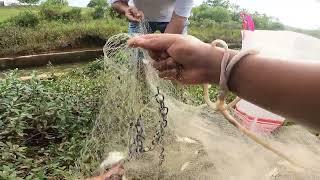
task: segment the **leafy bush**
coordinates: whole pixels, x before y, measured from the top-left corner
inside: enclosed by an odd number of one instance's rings
[[[9,22],[10,22],[18,26],[23,27],[34,27],[38,25],[40,21],[38,16],[34,13],[30,11],[25,11],[18,14],[18,15],[10,19]]]
[[[18,2],[23,3],[29,4],[30,5],[39,3],[40,0],[18,0]]]
[[[59,5],[64,6],[68,6],[68,1],[66,0],[47,0],[43,2],[42,5],[49,6],[56,6],[58,5],[61,6]]]
[[[93,14],[92,12],[93,19],[97,19],[104,18],[105,14],[105,9],[104,8],[100,6],[96,6],[94,9]]]
[[[40,10],[40,14],[43,19],[52,21],[80,21],[81,19],[81,8],[74,8],[66,7],[59,5],[42,5]]]
[[[90,1],[87,6],[88,7],[94,8],[98,6],[99,7],[107,7],[108,5],[107,1],[103,0],[90,0]]]
[[[68,21],[80,21],[82,17],[81,16],[81,8],[71,8],[71,9],[66,11],[62,13],[62,19]]]
[[[46,5],[42,5],[40,9],[40,13],[39,11],[41,17],[46,20],[60,20],[62,18],[61,11],[61,9],[64,7],[58,6],[52,6]]]
[[[18,78],[18,71],[10,72],[5,79],[0,81],[0,171],[0,179],[16,179],[20,178],[27,179],[63,179],[76,173],[75,168],[75,163],[80,155],[80,151],[84,145],[84,140],[89,134],[98,113],[105,87],[104,78],[99,75],[102,71],[102,65],[100,60],[87,65],[85,68],[76,70],[70,74],[60,78],[56,77],[46,80],[40,80],[35,77],[28,81],[23,81]]]
[[[206,0],[203,4],[197,7],[193,8],[191,20],[200,22],[205,21],[213,21],[219,23],[229,23],[229,24],[233,23],[234,25],[241,24],[240,16],[240,12],[245,12],[246,10],[245,9],[241,9],[240,7],[236,5],[232,5],[229,0]],[[256,12],[256,13],[253,14],[253,18],[257,29],[277,30],[281,30],[284,29],[284,25],[282,24],[276,19],[272,17],[262,14]]]
[[[231,43],[236,44],[240,46],[241,44],[241,33],[240,35],[241,24],[239,24],[232,22],[217,23],[213,21],[207,20],[205,20],[201,22],[195,21],[191,21],[191,25],[189,29],[189,34],[190,34],[200,39],[205,42],[209,43],[216,39],[222,39],[229,43]]]
[[[196,8],[194,8],[193,13],[192,19],[199,21],[203,20],[204,19],[208,19],[212,20],[216,22],[227,22],[231,20],[231,12],[227,9],[220,6],[214,7],[208,6],[204,4]]]
[[[213,7],[222,7],[228,9],[230,7],[230,3],[231,4],[229,0],[205,0],[204,3],[205,5]]]

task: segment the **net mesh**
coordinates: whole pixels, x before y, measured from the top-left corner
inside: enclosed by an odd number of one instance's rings
[[[110,152],[117,151],[127,155],[124,162],[126,179],[316,179],[320,178],[319,169],[320,156],[319,139],[307,130],[297,125],[282,127],[272,134],[259,136],[300,164],[303,168],[294,167],[276,155],[257,144],[240,132],[219,114],[210,109],[205,105],[197,106],[187,103],[186,99],[192,101],[192,97],[174,83],[160,79],[148,62],[149,57],[147,53],[141,49],[128,49],[126,42],[131,35],[125,34],[119,34],[110,38],[104,48],[105,79],[108,86],[103,105],[90,136],[86,141],[86,147],[82,150],[78,165],[79,173],[85,176],[102,173],[107,167],[100,166]],[[163,117],[159,111],[160,106],[155,97],[158,92],[157,87],[164,96],[164,105],[169,108],[168,119],[168,127],[164,128],[163,140],[152,147],[153,141],[161,129],[161,124]],[[132,154],[130,147],[138,134],[143,144],[145,152]],[[149,32],[146,23],[141,23],[140,29],[141,33]],[[143,131],[139,135],[136,130],[137,122]],[[165,161],[160,165],[158,164],[162,157]],[[237,121],[243,121],[238,115]]]

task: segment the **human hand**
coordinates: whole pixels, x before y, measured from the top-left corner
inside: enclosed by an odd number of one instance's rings
[[[130,22],[139,22],[143,20],[144,18],[144,13],[136,8],[134,7],[130,7],[125,11],[125,15]]]
[[[214,48],[209,44],[204,43],[195,37],[189,36],[185,36],[174,34],[151,34],[147,35],[144,35],[131,38],[128,42],[130,47],[140,47],[148,50],[150,57],[154,60],[152,63],[154,68],[158,70],[161,78],[178,81],[184,84],[194,84],[215,83],[219,82],[220,72],[220,64],[223,54],[223,50],[219,48]]]
[[[90,178],[85,179],[87,180],[108,180],[115,179],[120,180],[124,174],[124,169],[123,165],[119,164],[114,165],[107,173],[106,171],[106,173],[99,176],[94,177]]]

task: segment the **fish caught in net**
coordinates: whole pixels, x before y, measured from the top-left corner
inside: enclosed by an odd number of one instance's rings
[[[110,38],[104,48],[104,54],[105,82],[108,86],[99,115],[90,136],[86,140],[86,147],[82,151],[78,163],[79,173],[86,177],[93,175],[103,174],[110,164],[104,164],[105,159],[113,152],[118,152],[123,157],[121,162],[124,166],[126,179],[319,179],[320,175],[317,171],[320,167],[320,139],[301,126],[295,125],[282,127],[272,134],[257,134],[257,136],[285,154],[299,164],[303,169],[295,166],[253,141],[231,124],[220,114],[211,109],[206,105],[197,106],[191,103],[186,103],[185,99],[192,100],[192,96],[180,88],[173,82],[160,79],[155,71],[148,62],[150,58],[145,50],[139,49],[132,49],[127,46],[127,40],[134,35],[119,34]],[[141,27],[141,34],[148,32],[146,26],[142,22]],[[240,123],[241,119],[239,115],[237,119]]]

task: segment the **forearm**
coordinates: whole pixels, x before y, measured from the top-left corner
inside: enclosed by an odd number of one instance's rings
[[[120,1],[122,0],[112,3],[112,5],[111,5],[114,10],[120,14],[124,15],[126,11],[129,7],[128,2],[124,1]]]
[[[183,17],[179,16],[174,13],[170,22],[167,26],[165,32],[165,33],[176,34],[182,34],[185,27],[185,23],[187,19]]]
[[[311,127],[320,129],[320,110],[318,110],[320,106],[320,98],[319,94],[320,90],[320,62],[300,61],[289,61],[278,59],[274,59],[262,57],[255,55],[251,55],[246,57],[235,66],[230,77],[229,84],[229,89],[240,97],[249,101],[263,108],[284,116],[284,117],[293,119]],[[219,53],[219,58],[222,58],[223,51],[220,49],[215,53]],[[236,53],[232,53],[233,56]],[[215,79],[216,84],[217,79]]]

